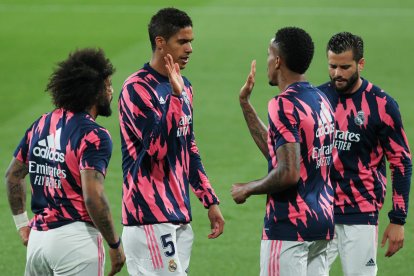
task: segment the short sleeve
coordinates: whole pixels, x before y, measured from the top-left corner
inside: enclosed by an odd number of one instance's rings
[[[107,130],[100,128],[93,130],[87,135],[83,139],[81,148],[82,152],[80,158],[80,165],[79,163],[80,170],[95,170],[101,172],[105,176],[108,167],[112,152],[112,141],[109,133]]]

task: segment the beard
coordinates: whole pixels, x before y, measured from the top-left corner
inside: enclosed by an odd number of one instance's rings
[[[330,77],[332,86],[334,87],[336,91],[342,94],[346,94],[351,92],[352,88],[354,87],[357,82],[359,78],[359,75],[357,71],[348,79],[345,79],[340,77],[336,78],[334,78]],[[346,85],[345,86],[341,87],[336,86],[336,81],[338,80],[345,81],[346,83]]]
[[[98,114],[96,115],[101,116],[107,117],[111,116],[112,112],[110,105],[112,98],[109,101],[103,97],[102,97],[97,105],[97,110]]]

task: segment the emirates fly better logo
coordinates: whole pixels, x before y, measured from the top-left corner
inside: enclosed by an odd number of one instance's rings
[[[34,156],[39,157],[50,160],[50,161],[54,161],[62,163],[64,162],[65,157],[64,153],[59,152],[61,149],[60,139],[61,135],[61,128],[60,128],[56,131],[55,135],[53,134],[50,135],[45,139],[38,141],[38,145],[33,149],[33,152]]]

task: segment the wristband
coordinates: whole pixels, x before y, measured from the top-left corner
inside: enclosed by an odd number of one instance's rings
[[[118,242],[111,244],[112,243],[108,243],[108,246],[112,249],[118,249],[121,243],[121,238],[120,236]]]
[[[17,215],[13,215],[13,217],[17,230],[28,225],[29,221],[27,214],[27,211],[24,211],[26,212]]]

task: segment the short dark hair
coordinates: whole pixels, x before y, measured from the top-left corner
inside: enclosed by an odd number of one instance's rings
[[[280,29],[276,32],[274,42],[277,46],[280,52],[281,57],[283,57],[286,63],[287,68],[296,73],[302,74],[306,72],[309,67],[313,57],[314,53],[314,44],[311,37],[307,32],[302,29],[295,27],[287,27]]]
[[[357,62],[363,57],[364,45],[362,38],[349,32],[341,32],[332,36],[328,42],[326,52],[331,51],[335,53],[335,54],[339,54],[352,49],[353,55],[353,59]]]
[[[67,59],[57,64],[58,66],[51,75],[45,91],[50,91],[54,105],[58,108],[62,108],[74,112],[79,112],[84,111],[92,107],[97,102],[99,95],[105,91],[105,80],[116,71],[109,59],[106,58],[102,49],[85,48],[70,53]]]
[[[152,17],[148,27],[149,38],[151,43],[152,50],[155,51],[155,37],[160,36],[167,40],[179,31],[180,29],[188,27],[192,27],[192,21],[190,17],[183,11],[170,7],[172,8],[165,8],[160,10]]]

